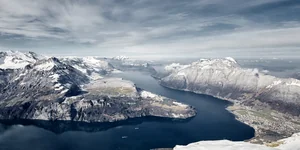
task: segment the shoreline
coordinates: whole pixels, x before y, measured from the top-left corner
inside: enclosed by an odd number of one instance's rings
[[[170,89],[182,91],[194,93],[196,94],[210,96],[218,99],[227,101],[231,103],[225,109],[234,115],[235,119],[240,122],[245,124],[251,127],[255,130],[255,135],[251,139],[243,140],[251,143],[262,144],[266,144],[278,141],[278,140],[289,137],[296,133],[300,132],[300,117],[291,116],[287,114],[284,114],[272,109],[260,106],[256,108],[253,106],[246,106],[242,103],[248,100],[237,100],[229,99],[212,95],[210,95],[203,93],[169,87],[161,84],[159,79],[154,78],[159,82],[159,85]],[[254,100],[249,100],[252,101]]]

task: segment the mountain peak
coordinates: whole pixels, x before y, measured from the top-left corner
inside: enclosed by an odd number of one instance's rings
[[[38,59],[42,58],[43,57],[36,54],[33,52],[27,52],[13,51],[11,50],[9,51],[0,52],[0,68],[5,69],[16,69],[23,68],[29,64],[35,63]]]
[[[237,62],[232,58],[230,57],[225,57],[227,58],[219,59],[199,59],[201,60],[193,63],[191,64],[194,65],[195,65],[201,68],[212,68],[210,67],[217,68],[222,68],[226,67],[224,68],[231,67],[237,67],[239,66]]]
[[[130,58],[126,56],[115,56],[117,57],[113,57],[112,59],[119,60],[126,60]]]
[[[237,63],[237,62],[234,58],[230,57],[225,57],[225,59],[231,61],[235,63]]]
[[[35,70],[45,71],[53,69],[54,67],[58,67],[61,68],[66,66],[66,65],[60,62],[58,58],[54,57],[51,57],[47,59],[43,59],[36,62],[33,66],[33,68],[37,69]]]

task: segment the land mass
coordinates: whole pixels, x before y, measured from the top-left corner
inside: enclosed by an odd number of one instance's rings
[[[232,58],[226,58],[224,59],[202,59],[191,64],[183,65],[174,63],[166,66],[164,72],[158,72],[154,77],[159,80],[161,85],[169,88],[186,91],[190,91],[196,93],[210,95],[222,99],[231,101],[234,104],[227,109],[235,115],[237,119],[253,127],[256,131],[254,139],[249,140],[254,143],[266,143],[275,141],[292,135],[300,131],[300,81],[292,78],[286,79],[267,75],[255,69],[244,69]]]
[[[103,75],[114,71],[113,66],[106,62],[93,58],[66,58],[44,57],[32,52],[24,53],[14,51],[0,52],[0,120],[16,120],[20,119],[37,120],[91,122],[113,122],[138,117],[149,116],[182,119],[193,117],[196,113],[195,108],[168,98],[154,94],[139,88],[133,82],[117,78],[109,78],[103,77]]]

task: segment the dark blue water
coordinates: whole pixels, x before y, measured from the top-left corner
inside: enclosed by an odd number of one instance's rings
[[[149,120],[145,119],[141,122],[132,124],[126,124],[119,126],[115,126],[103,131],[95,132],[73,131],[68,131],[58,134],[52,132],[36,126],[22,126],[14,125],[9,127],[2,125],[2,130],[0,127],[0,149],[3,150],[148,150],[152,148],[160,148],[173,147],[178,144],[186,144],[202,140],[216,140],[227,139],[237,141],[245,140],[254,136],[254,130],[248,126],[235,120],[233,115],[224,109],[229,103],[225,101],[207,96],[198,95],[188,92],[177,91],[162,87],[152,78],[149,75],[138,72],[128,72],[116,75],[133,81],[140,87],[147,90],[191,105],[196,108],[198,113],[196,117],[184,122],[173,121]]]

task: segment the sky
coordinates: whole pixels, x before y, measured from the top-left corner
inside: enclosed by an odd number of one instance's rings
[[[78,56],[111,56],[124,55],[132,57],[149,58],[159,58],[218,57],[253,57],[300,58],[300,0],[0,0],[0,50],[32,51],[43,54],[63,56],[67,55]]]

